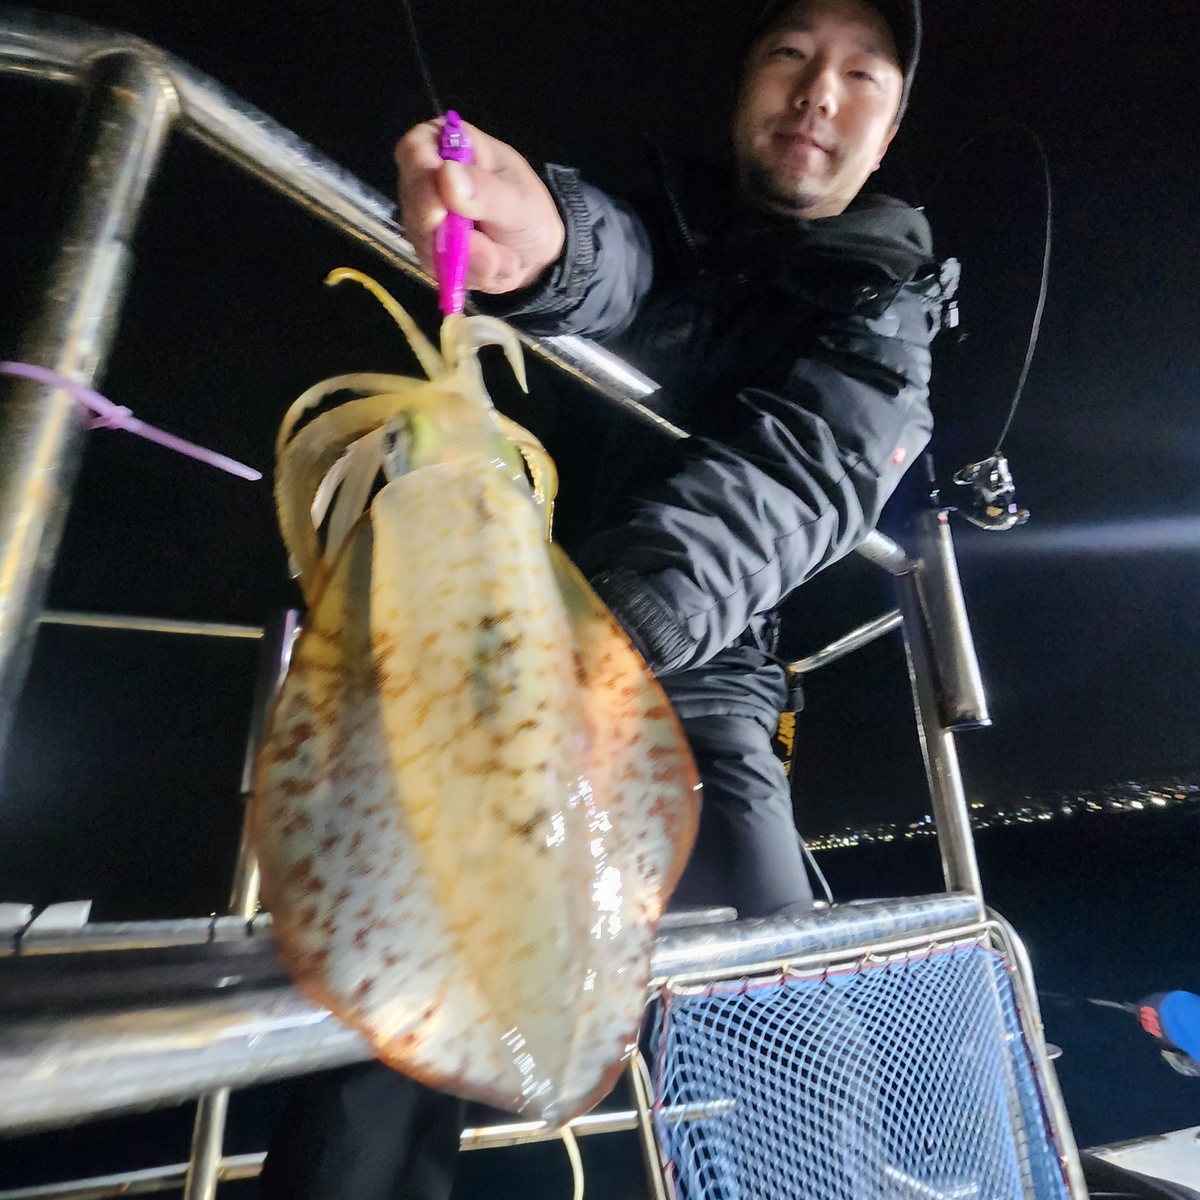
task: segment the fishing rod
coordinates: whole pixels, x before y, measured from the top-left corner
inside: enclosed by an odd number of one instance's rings
[[[1053,245],[1053,185],[1048,158],[1042,138],[1029,125],[1004,123],[989,126],[973,135],[953,152],[940,171],[930,192],[930,200],[936,194],[949,168],[973,148],[989,137],[1002,132],[1018,132],[1026,135],[1036,151],[1044,187],[1044,228],[1039,285],[1021,370],[999,434],[990,455],[963,467],[951,477],[957,486],[969,489],[968,502],[956,510],[973,525],[989,531],[1006,531],[1029,521],[1029,510],[1019,506],[1010,465],[1003,449],[1021,401],[1037,348],[1047,300]]]
[[[1200,996],[1183,989],[1151,994],[1136,1002],[1124,1002],[1092,997],[1079,998],[1056,992],[1041,992],[1043,999],[1057,999],[1072,1004],[1078,999],[1095,1007],[1119,1011],[1134,1016],[1142,1030],[1154,1040],[1164,1061],[1177,1073],[1192,1078],[1200,1078]]]

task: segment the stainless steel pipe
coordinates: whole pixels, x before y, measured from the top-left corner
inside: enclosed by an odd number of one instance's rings
[[[904,549],[893,540],[877,530],[872,530],[857,548],[857,553],[894,576],[906,575],[916,569],[918,563],[907,555]]]
[[[929,639],[930,660],[942,725],[947,729],[964,730],[989,726],[991,721],[958,570],[948,513],[944,510],[927,509],[917,515],[916,529],[921,568],[916,574],[917,593]]]
[[[179,1163],[165,1166],[124,1172],[64,1182],[0,1191],[0,1200],[107,1200],[111,1198],[160,1193],[180,1189],[185,1181],[188,1163]],[[266,1153],[259,1152],[224,1157],[220,1165],[220,1182],[230,1182],[257,1177],[261,1172]]]
[[[231,1088],[223,1087],[199,1097],[194,1123],[190,1157],[184,1183],[184,1200],[213,1200],[221,1177],[222,1147]]]
[[[263,638],[262,627],[210,621],[132,616],[125,615],[44,610],[38,616],[39,624],[93,628],[124,631],[256,640]]]
[[[792,675],[804,675],[828,665],[868,645],[900,626],[903,621],[903,614],[897,609],[868,622],[826,646],[812,655],[787,664],[787,671]]]
[[[40,304],[18,341],[17,358],[55,371],[88,386],[102,373],[113,341],[131,262],[130,243],[142,205],[179,104],[169,79],[141,55],[120,50],[102,54],[86,64],[87,91],[68,167],[65,211],[57,238],[57,253],[42,284]],[[35,630],[77,474],[87,422],[82,406],[66,392],[29,381],[5,377],[0,415],[0,749],[4,743],[32,652]]]
[[[973,897],[954,893],[939,893],[933,895],[890,900],[855,901],[813,911],[802,917],[743,920],[730,925],[693,928],[658,935],[651,963],[652,981],[711,980],[742,974],[770,964],[838,955],[859,947],[866,949],[912,937],[928,937],[979,920],[980,910]]]
[[[935,673],[929,639],[930,633],[921,604],[918,572],[897,578],[897,589],[902,614],[907,661],[918,733],[931,799],[946,887],[950,892],[963,893],[971,897],[980,917],[985,909],[968,805],[961,777],[953,731],[945,727],[935,685]]]
[[[76,955],[0,959],[0,995],[11,995],[0,1023],[0,1132],[16,1133],[75,1123],[103,1114],[178,1102],[202,1093],[309,1072],[371,1057],[367,1041],[284,983],[270,983],[275,960],[260,937],[197,946],[190,957],[182,950],[96,955],[93,999]],[[972,897],[938,895],[912,899],[848,904],[799,918],[748,921],[675,930],[660,936],[651,964],[654,978],[719,978],[776,963],[868,951],[909,938],[930,938],[965,925],[978,910]],[[48,997],[55,995],[55,967],[73,984],[67,1008],[47,1013]],[[40,973],[30,986],[17,986],[28,969]],[[127,973],[137,987],[122,987],[120,974]]]
[[[364,1038],[288,987],[246,990],[229,987],[205,998],[153,1005],[143,1002],[120,1009],[6,1020],[0,1032],[0,1129],[13,1134],[78,1123],[96,1116],[179,1102],[222,1087],[238,1087],[365,1060],[372,1054]]]

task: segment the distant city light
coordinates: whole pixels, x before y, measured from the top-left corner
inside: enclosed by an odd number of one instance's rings
[[[1098,813],[1130,813],[1200,802],[1200,784],[1173,779],[1160,785],[1132,781],[1080,793],[1058,794],[1041,801],[1025,796],[1016,804],[990,805],[978,800],[970,802],[972,827],[978,830],[1000,826],[1004,827]],[[928,814],[908,823],[879,823],[856,829],[844,829],[805,839],[810,848],[819,851],[893,842],[899,837],[906,840],[937,835],[932,818]]]

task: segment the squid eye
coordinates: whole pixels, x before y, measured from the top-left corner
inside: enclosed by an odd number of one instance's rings
[[[397,414],[387,423],[382,444],[382,466],[386,478],[390,482],[409,471],[414,437],[411,419],[408,414]]]

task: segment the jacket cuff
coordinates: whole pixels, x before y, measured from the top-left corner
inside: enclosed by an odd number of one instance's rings
[[[678,669],[684,665],[693,648],[692,640],[669,607],[648,589],[641,578],[632,572],[618,568],[598,573],[590,579],[591,586],[612,612],[652,671],[656,674]]]
[[[542,174],[563,222],[565,234],[564,247],[557,261],[545,270],[537,280],[519,291],[494,296],[478,293],[472,295],[473,306],[479,311],[494,316],[505,318],[556,313],[573,306],[583,298],[596,267],[596,249],[591,218],[579,173],[576,169],[547,163]]]

